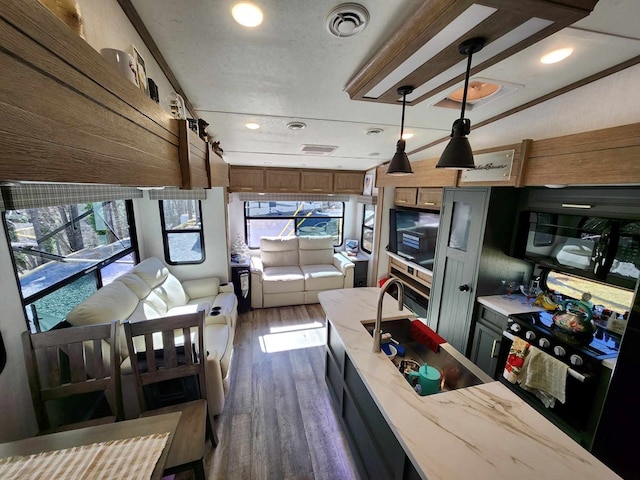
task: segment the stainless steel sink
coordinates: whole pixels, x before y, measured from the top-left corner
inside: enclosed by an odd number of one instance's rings
[[[494,380],[487,375],[468,359],[448,344],[442,345],[437,353],[411,338],[410,330],[411,322],[410,318],[397,320],[382,322],[382,332],[391,334],[393,339],[406,349],[405,357],[396,356],[392,361],[409,382],[408,375],[400,368],[407,366],[401,361],[415,361],[419,367],[425,363],[440,370],[443,374],[443,383],[441,391],[448,391],[483,384]],[[363,325],[371,335],[375,327],[373,323],[368,323]]]

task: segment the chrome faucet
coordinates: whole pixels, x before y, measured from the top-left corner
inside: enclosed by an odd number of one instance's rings
[[[373,352],[377,353],[381,351],[381,340],[382,332],[381,327],[383,302],[385,293],[392,284],[397,284],[398,292],[398,307],[401,312],[403,309],[403,303],[404,285],[402,281],[396,278],[389,278],[383,285],[380,290],[378,297],[377,309],[375,325],[373,336]]]

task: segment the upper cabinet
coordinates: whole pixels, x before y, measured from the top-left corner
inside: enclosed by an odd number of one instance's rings
[[[442,204],[443,188],[418,188],[416,206],[422,208],[436,210],[440,210]]]
[[[296,192],[300,191],[300,170],[276,169],[265,169],[265,183],[266,191],[273,192]]]
[[[640,184],[640,123],[542,140],[532,142],[523,173],[522,186],[561,185],[591,185]]]
[[[206,159],[208,144],[181,130],[179,123],[133,84],[114,70],[101,55],[36,0],[24,0],[19,2],[0,2],[0,17],[3,21],[0,48],[0,125],[3,133],[0,137],[0,180],[113,184],[143,186],[207,187],[212,183],[208,177],[212,170]]]
[[[336,172],[329,170],[291,169],[231,166],[229,175],[230,179],[229,190],[233,192],[308,193],[345,193],[362,194],[364,182],[364,172],[344,171]]]
[[[417,197],[417,188],[413,188],[397,187],[394,192],[394,201],[395,205],[404,206],[415,206]]]
[[[231,166],[229,173],[229,178],[230,182],[229,187],[230,191],[239,192],[264,192],[264,176],[265,178],[264,169],[251,167],[239,167]]]
[[[365,172],[354,172],[336,171],[334,174],[334,193],[344,193],[363,194],[364,180]]]
[[[302,170],[300,174],[301,176],[301,192],[318,193],[332,193],[333,189],[334,175],[332,171],[328,170]]]

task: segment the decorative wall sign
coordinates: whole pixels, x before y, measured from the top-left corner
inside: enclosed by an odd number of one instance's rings
[[[476,168],[472,170],[463,170],[461,177],[461,182],[489,182],[510,181],[511,174],[515,151],[514,149],[506,150],[481,154],[474,155],[474,161]]]

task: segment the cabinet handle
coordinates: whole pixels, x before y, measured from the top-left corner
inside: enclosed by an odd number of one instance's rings
[[[405,200],[398,200],[399,203],[407,203],[407,201]]]
[[[312,188],[312,192],[313,191],[319,192],[323,190],[320,188]]]
[[[242,187],[239,189],[244,190],[252,190],[252,187]]]
[[[496,348],[498,343],[498,339],[494,339],[492,345],[491,354],[491,358],[495,358],[496,356]]]
[[[466,284],[463,284],[458,287],[460,292],[470,291],[470,287]]]
[[[428,205],[432,206],[435,205],[435,202],[423,202],[423,205]]]
[[[564,208],[568,208],[587,209],[591,209],[592,207],[592,205],[586,204],[577,204],[563,203],[562,206]]]

